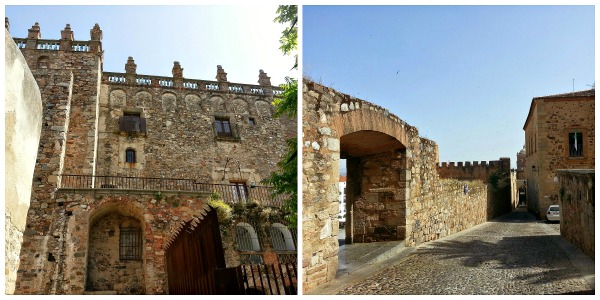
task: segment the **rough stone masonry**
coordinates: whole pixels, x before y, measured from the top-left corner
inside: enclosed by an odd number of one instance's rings
[[[277,262],[271,226],[283,226],[277,218],[280,205],[268,196],[259,196],[261,181],[278,169],[277,163],[287,150],[286,140],[296,136],[296,120],[274,117],[273,99],[280,91],[262,69],[258,73],[258,84],[244,84],[229,82],[223,66],[217,66],[216,81],[188,79],[183,76],[183,67],[175,61],[171,77],[137,74],[135,61],[130,57],[125,64],[125,73],[105,72],[103,66],[102,31],[98,23],[90,30],[90,40],[76,40],[69,24],[62,30],[60,39],[42,39],[40,25],[36,23],[29,31],[27,38],[14,38],[6,44],[20,51],[36,82],[24,82],[25,89],[35,85],[42,102],[39,146],[29,147],[38,153],[30,162],[35,165],[33,178],[24,181],[32,190],[25,226],[12,226],[8,236],[10,243],[10,268],[8,286],[15,280],[15,294],[82,294],[92,292],[123,294],[165,294],[168,290],[165,260],[165,241],[173,237],[173,230],[182,224],[202,215],[215,191],[224,200],[236,203],[239,213],[230,220],[223,220],[223,245],[227,267],[240,265],[242,254],[236,236],[236,226],[242,224],[260,238],[260,249],[255,250],[264,263]],[[133,240],[141,251],[134,261],[119,259],[124,245],[131,246]],[[245,204],[259,206],[253,223],[235,217],[249,214]],[[8,73],[7,81],[23,79]],[[134,235],[120,235],[121,232],[138,232]],[[22,233],[24,239],[19,250],[18,245]]]
[[[442,179],[438,173],[439,163],[437,146],[433,141],[420,137],[417,128],[409,125],[384,108],[342,93],[304,78],[302,123],[303,131],[303,250],[302,257],[303,279],[303,290],[307,291],[334,278],[337,270],[338,197],[337,190],[341,158],[347,159],[347,172],[346,243],[386,240],[404,240],[406,246],[413,246],[452,234],[479,224],[500,213],[489,209],[490,202],[507,201],[510,205],[510,193],[508,199],[499,199],[491,195],[489,186],[479,178],[475,177],[468,181],[453,179]],[[459,170],[448,173],[455,174],[463,172]]]

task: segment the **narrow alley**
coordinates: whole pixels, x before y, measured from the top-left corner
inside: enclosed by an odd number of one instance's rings
[[[567,242],[559,235],[560,224],[537,220],[522,208],[518,209],[501,217],[448,237],[413,248],[404,248],[385,260],[380,260],[362,268],[354,270],[351,274],[338,274],[338,278],[333,282],[311,294],[408,294],[412,295],[423,294],[439,295],[500,294],[532,295],[545,294],[594,294],[594,260],[584,254],[578,249]]]

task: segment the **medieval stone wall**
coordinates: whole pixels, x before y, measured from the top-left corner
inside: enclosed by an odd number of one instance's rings
[[[406,158],[402,158],[401,152],[394,153],[381,153],[361,158],[360,167],[362,180],[360,188],[362,192],[351,202],[352,218],[357,221],[352,223],[354,229],[352,242],[365,242],[389,240],[404,240],[406,231],[406,218],[405,214],[406,208],[406,187],[400,179]]]
[[[438,172],[438,158],[437,145],[433,141],[421,138],[419,147],[414,150],[411,162],[413,172],[411,172],[411,194],[407,201],[406,226],[407,236],[405,242],[405,246],[416,246],[422,243],[438,239],[461,231],[482,223],[487,220],[488,193],[486,185],[481,181],[467,181],[452,179],[442,179]],[[465,183],[469,192],[465,193]]]
[[[574,245],[580,248],[586,254],[593,258],[595,257],[595,174],[594,170],[557,170],[557,174],[559,178],[559,191],[561,222],[560,230],[562,236]]]
[[[334,278],[338,267],[337,216],[338,212],[337,181],[339,174],[341,157],[347,158],[347,195],[346,242],[365,242],[381,240],[404,239],[406,246],[413,246],[458,232],[488,220],[491,206],[493,215],[495,205],[485,182],[480,180],[464,181],[453,179],[440,180],[438,148],[435,142],[419,137],[417,128],[410,126],[386,109],[305,79],[303,87],[303,231],[303,290],[307,291]],[[469,188],[465,194],[465,183]],[[511,204],[509,193],[507,203]]]
[[[42,236],[24,243],[21,255],[25,257],[35,257],[35,261],[44,267],[33,272],[33,276],[22,278],[16,293],[21,294],[80,294],[96,291],[110,291],[120,294],[165,294],[167,290],[167,277],[165,263],[165,248],[169,240],[175,236],[175,230],[182,224],[201,214],[204,209],[208,209],[206,202],[211,196],[207,193],[163,192],[159,195],[155,192],[132,190],[102,190],[60,189],[56,195],[56,200],[60,205],[51,210],[51,215],[46,218],[51,227],[56,247],[50,248],[46,237]],[[261,240],[261,251],[256,253],[262,257],[265,263],[277,263],[277,255],[270,236],[271,220],[278,220],[277,211],[256,206],[255,208],[239,207],[229,220],[219,220],[223,225],[221,232],[227,267],[238,266],[242,260],[237,244],[235,226],[240,222],[252,222]],[[142,232],[143,260],[128,261],[119,259],[119,228],[140,224]]]
[[[110,293],[131,294],[139,293],[164,294],[167,290],[167,284],[164,247],[173,234],[172,230],[200,213],[209,195],[201,192],[156,193],[159,189],[131,190],[124,186],[103,186],[101,191],[88,176],[89,184],[70,186],[78,189],[64,189],[64,174],[190,178],[202,182],[237,182],[260,185],[260,181],[277,169],[276,164],[287,148],[284,140],[296,136],[295,120],[274,119],[272,102],[275,93],[265,72],[259,71],[259,85],[229,86],[223,68],[218,68],[217,82],[191,81],[184,87],[182,73],[174,69],[174,78],[150,76],[137,80],[130,67],[126,67],[128,81],[113,80],[124,74],[102,72],[102,33],[98,25],[91,29],[89,41],[76,41],[69,25],[62,31],[60,40],[42,40],[39,25],[35,23],[26,39],[14,39],[24,56],[38,85],[43,105],[43,118],[40,143],[31,149],[37,150],[31,200],[22,246],[18,255],[21,262],[17,271],[16,290],[18,294],[79,294],[100,289],[110,289]],[[142,264],[115,260],[115,225],[133,218],[142,227],[144,248]],[[233,219],[223,228],[225,253],[228,266],[238,266],[241,260],[236,247],[235,230],[230,227],[241,220]],[[139,113],[148,121],[145,134],[120,131],[118,119],[125,112]],[[212,125],[215,117],[228,117],[232,124],[238,124],[235,138],[216,139]],[[267,239],[262,253],[265,262],[272,263],[278,258]],[[136,163],[125,163],[125,151],[128,147],[136,150]],[[279,210],[266,207],[260,214],[272,217]],[[264,238],[270,223],[260,224]],[[254,197],[251,188],[247,196]],[[271,219],[253,218],[265,222]]]
[[[456,162],[442,162],[438,167],[439,178],[465,180],[480,180],[484,182],[488,182],[489,177],[492,173],[500,171],[510,172],[510,158],[500,158],[500,160],[490,161],[460,162],[454,163]]]
[[[101,87],[99,130],[98,168],[97,175],[179,178],[189,178],[204,182],[228,183],[232,180],[258,184],[274,170],[279,159],[287,149],[286,139],[295,135],[296,125],[293,120],[273,117],[272,95],[266,95],[225,91],[208,91],[169,87],[153,87],[105,82]],[[119,119],[126,112],[137,112],[146,122],[146,133],[130,134],[119,130]],[[231,138],[219,138],[213,126],[216,118],[225,118],[229,120],[236,136]],[[126,163],[125,153],[126,149],[134,149],[136,156],[136,163]]]
[[[459,181],[448,179],[444,179],[432,184],[430,188],[429,192],[418,199],[411,202],[411,209],[408,213],[407,223],[410,233],[405,242],[405,246],[416,246],[422,243],[435,240],[461,231],[482,223],[487,220],[487,186],[480,181]],[[464,193],[464,185],[468,184],[468,192]]]
[[[90,225],[88,254],[89,258],[87,263],[88,275],[86,281],[86,290],[91,291],[115,291],[119,294],[143,294],[145,285],[144,282],[144,276],[143,261],[134,259],[128,260],[120,260],[120,230],[123,228],[135,228],[141,230],[141,226],[139,221],[132,217],[124,216],[118,213],[114,213],[105,216],[101,219]]]
[[[516,183],[511,172],[510,165],[510,158],[501,158],[494,161],[469,162],[458,162],[442,163],[438,168],[439,177],[443,179],[453,179],[470,181],[477,180],[487,184],[487,189],[486,220],[492,219],[509,212],[516,206]]]
[[[5,34],[5,147],[5,235],[5,285],[7,294],[13,294],[19,265],[19,254],[26,225],[27,214],[30,204],[33,177],[42,121],[42,103],[39,89],[23,56],[12,39],[9,33],[6,29]]]

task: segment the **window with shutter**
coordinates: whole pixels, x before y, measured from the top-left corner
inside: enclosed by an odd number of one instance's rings
[[[232,136],[231,124],[228,118],[215,118],[215,125],[216,131],[218,136]]]
[[[141,118],[140,113],[124,112],[124,115],[120,118],[119,123],[120,131],[129,132],[139,132],[146,133],[146,122],[145,118]]]
[[[579,157],[583,156],[583,136],[581,132],[574,131],[576,132],[569,133],[569,156],[572,157]]]

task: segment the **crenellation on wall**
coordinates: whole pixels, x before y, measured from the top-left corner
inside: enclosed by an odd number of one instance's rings
[[[499,160],[491,161],[483,161],[479,162],[475,161],[472,164],[470,161],[464,162],[448,162],[437,163],[437,168],[440,178],[456,179],[463,180],[481,180],[484,182],[488,182],[489,176],[493,173],[502,171],[503,172],[510,172],[510,158],[500,158]]]

